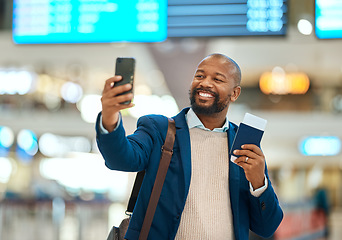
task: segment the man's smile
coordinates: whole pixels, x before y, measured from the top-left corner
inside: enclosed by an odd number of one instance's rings
[[[198,94],[200,97],[205,98],[213,98],[216,97],[212,94],[207,92],[199,91]]]
[[[195,90],[197,91],[196,92],[198,96],[198,99],[203,101],[215,99],[218,95],[218,94],[210,90],[207,90],[199,88]]]

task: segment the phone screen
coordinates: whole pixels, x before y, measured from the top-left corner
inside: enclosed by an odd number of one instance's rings
[[[118,82],[115,82],[114,87],[126,84],[130,84],[133,86],[134,78],[135,64],[135,59],[133,58],[124,58],[120,57],[116,59],[115,75],[119,75],[122,76],[122,80]],[[132,88],[132,89],[128,91],[121,94],[120,95],[129,93],[133,92],[133,87]],[[129,101],[126,101],[121,104],[128,104],[131,102]]]

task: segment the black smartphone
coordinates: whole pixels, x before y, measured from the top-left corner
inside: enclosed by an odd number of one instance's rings
[[[135,68],[135,59],[133,58],[120,57],[116,59],[115,71],[115,75],[119,75],[122,76],[122,80],[118,82],[115,82],[114,87],[126,84],[131,84],[132,86],[131,90],[118,95],[128,94],[126,93],[132,93],[133,91],[134,74]],[[122,102],[121,104],[128,104],[132,101],[124,101],[126,102]]]

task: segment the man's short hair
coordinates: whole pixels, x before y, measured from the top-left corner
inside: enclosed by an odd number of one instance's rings
[[[235,72],[233,73],[235,82],[237,86],[239,86],[241,82],[241,70],[238,64],[231,58],[223,54],[219,53],[213,53],[204,58],[202,61],[210,57],[212,57],[223,60],[232,64],[235,68]]]

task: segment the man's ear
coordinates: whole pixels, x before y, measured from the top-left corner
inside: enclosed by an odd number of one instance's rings
[[[233,90],[233,92],[230,98],[231,102],[235,102],[238,98],[241,92],[241,88],[240,86],[236,86]]]

